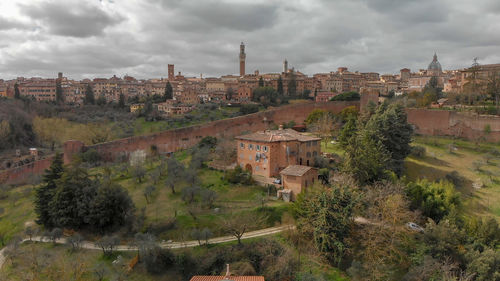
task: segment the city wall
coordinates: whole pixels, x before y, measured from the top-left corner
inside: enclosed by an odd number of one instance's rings
[[[313,109],[323,109],[338,113],[347,106],[359,106],[359,102],[329,102],[327,103],[310,103],[284,106],[265,111],[243,116],[215,121],[210,123],[165,131],[148,135],[126,138],[90,146],[85,146],[81,141],[69,141],[64,144],[64,162],[69,163],[75,154],[91,149],[98,151],[104,160],[111,161],[128,157],[132,152],[139,151],[150,152],[154,146],[159,153],[170,153],[196,145],[204,136],[213,136],[219,138],[227,138],[253,131],[268,129],[272,123],[277,124],[287,123],[293,120],[298,124],[302,123]],[[500,142],[500,117],[494,116],[486,116],[442,110],[414,109],[407,109],[408,122],[415,126],[415,133],[432,136],[452,136],[465,138],[471,140],[478,140],[482,138],[492,142]],[[21,183],[34,175],[39,175],[50,166],[53,156],[25,165],[0,172],[0,183]],[[488,124],[492,131],[486,135],[485,128]]]
[[[238,117],[220,120],[205,124],[170,130],[143,136],[132,137],[86,147],[75,145],[68,146],[69,150],[65,148],[65,159],[71,159],[71,155],[90,149],[95,149],[107,161],[112,161],[118,158],[127,158],[131,152],[141,150],[148,152],[154,147],[160,153],[170,153],[196,145],[204,136],[211,136],[219,138],[231,138],[238,135],[259,130],[268,129],[272,123],[277,124],[282,124],[287,123],[293,120],[298,124],[302,124],[313,109],[323,109],[337,113],[348,106],[359,106],[359,102],[339,102],[317,103],[309,103],[284,106],[261,112]]]
[[[42,175],[45,170],[49,168],[53,160],[54,156],[48,156],[46,158],[25,164],[25,165],[13,168],[0,172],[0,183],[19,184],[25,183],[30,180],[33,176],[37,176]]]
[[[500,142],[500,117],[487,115],[479,115],[471,113],[467,113],[442,110],[416,109],[407,109],[408,118],[408,122],[414,125],[417,133],[419,134],[433,136],[451,136],[468,139],[474,141],[484,139],[490,142]],[[490,132],[486,134],[485,129],[489,124]]]

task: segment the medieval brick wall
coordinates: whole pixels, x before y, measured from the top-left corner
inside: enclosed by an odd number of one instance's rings
[[[159,153],[170,153],[196,145],[204,136],[213,136],[219,138],[229,138],[249,132],[260,130],[268,129],[271,123],[278,124],[288,123],[293,120],[297,123],[303,123],[312,110],[317,109],[323,109],[337,113],[348,106],[358,106],[359,102],[338,102],[316,103],[309,103],[284,106],[265,111],[243,116],[215,121],[210,123],[165,131],[148,135],[127,138],[90,146],[84,148],[84,150],[93,149],[97,150],[102,157],[109,162],[121,157],[127,158],[130,153],[139,150],[149,152],[154,144]]]
[[[434,136],[453,136],[463,138],[474,141],[483,138],[488,141],[492,142],[496,142],[500,141],[500,116],[480,115],[469,113],[458,112],[442,110],[416,109],[407,109],[406,111],[408,115],[408,122],[414,125],[418,134]],[[485,133],[485,128],[489,125],[491,132],[488,134]]]
[[[9,169],[0,172],[0,183],[19,184],[27,183],[32,176],[36,176],[44,174],[45,169],[49,168],[53,160],[54,156],[48,156],[46,158],[26,164],[25,165]]]

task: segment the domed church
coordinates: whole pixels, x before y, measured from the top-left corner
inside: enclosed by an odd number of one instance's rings
[[[427,71],[427,75],[434,76],[440,76],[442,73],[442,69],[441,65],[438,60],[437,57],[436,53],[435,53],[432,61],[429,65]]]

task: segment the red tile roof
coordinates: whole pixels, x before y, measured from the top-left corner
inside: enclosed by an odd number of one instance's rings
[[[230,276],[229,279],[223,279],[226,277],[222,276],[193,276],[190,281],[220,281],[224,280],[241,281],[265,281],[263,276]]]

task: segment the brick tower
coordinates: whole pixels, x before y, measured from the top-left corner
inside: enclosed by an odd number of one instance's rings
[[[246,57],[245,50],[245,46],[243,42],[241,42],[240,47],[239,59],[240,63],[240,76],[244,76],[245,74],[245,61]]]
[[[174,64],[168,64],[168,80],[173,80],[175,79],[174,70]]]

